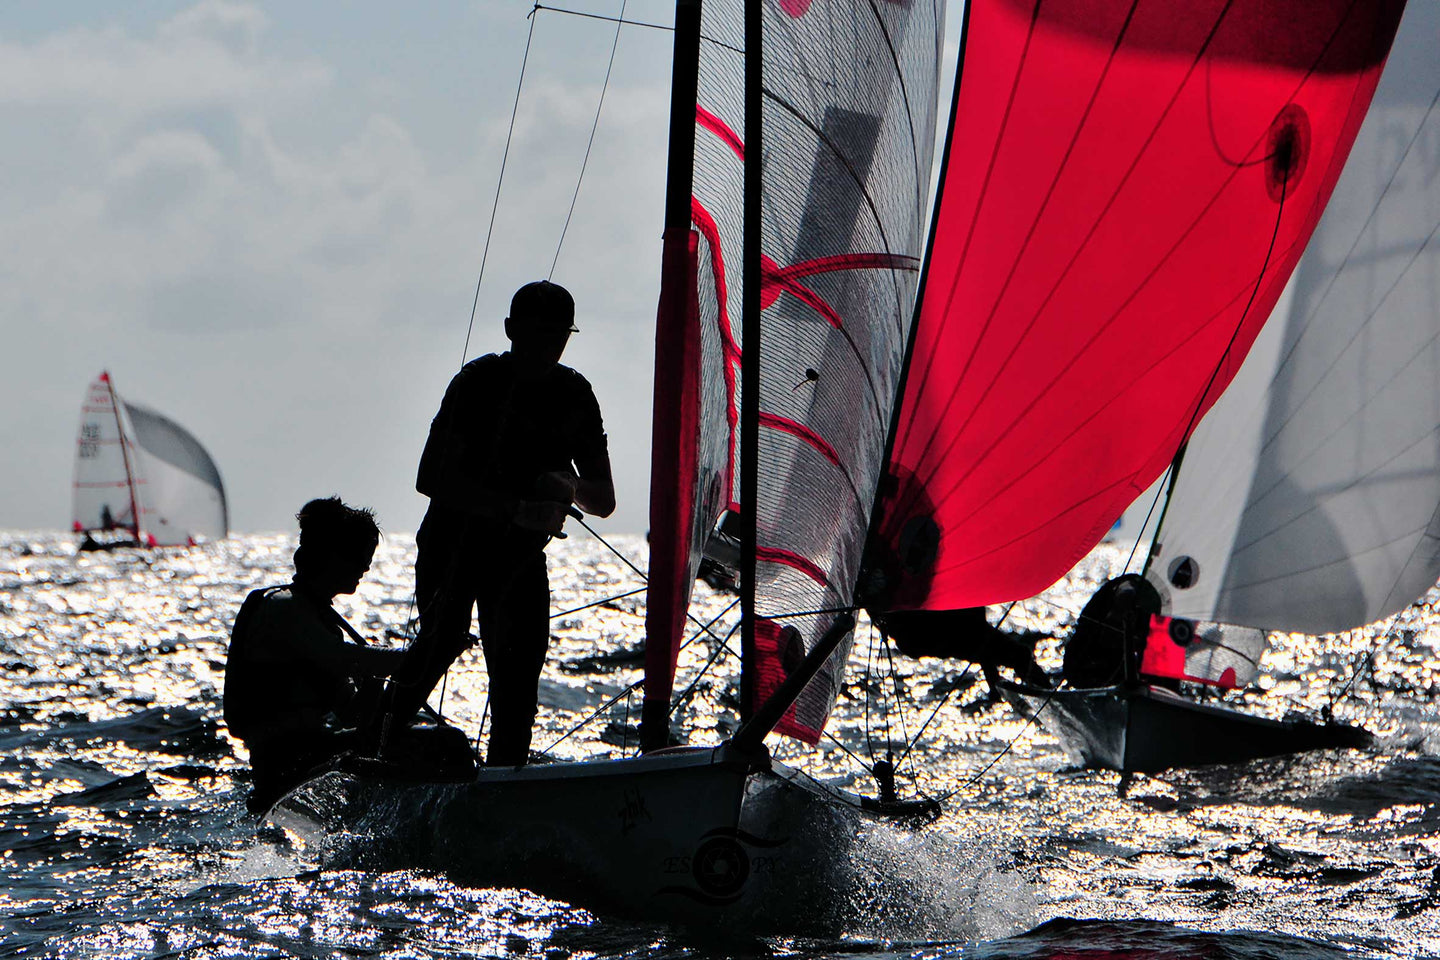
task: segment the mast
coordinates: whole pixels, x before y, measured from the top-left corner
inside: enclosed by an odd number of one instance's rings
[[[689,573],[685,557],[691,522],[670,472],[682,461],[681,446],[694,439],[694,426],[684,415],[695,405],[679,399],[695,392],[693,368],[698,365],[690,305],[695,293],[695,262],[691,227],[701,12],[701,0],[677,0],[674,44],[660,307],[657,319],[651,498],[651,529],[656,532],[650,563],[651,584],[668,584]],[[668,597],[663,603],[658,596],[647,602],[645,695],[642,703],[641,751],[648,751],[668,745],[669,707],[673,684],[673,652],[679,626],[684,621],[683,598]]]
[[[741,688],[742,718],[748,720],[755,706],[756,686],[754,674],[757,525],[760,369],[761,257],[762,125],[761,121],[763,72],[762,55],[763,0],[752,0],[745,4],[745,74],[743,263],[740,451],[742,523],[741,590],[742,669]]]
[[[108,389],[113,410],[116,418],[117,432],[126,474],[127,487],[130,498],[132,521],[132,531],[136,540],[140,540],[140,516],[133,469],[129,456],[128,443],[120,413],[120,403],[113,387],[113,383],[107,371],[102,375]]]

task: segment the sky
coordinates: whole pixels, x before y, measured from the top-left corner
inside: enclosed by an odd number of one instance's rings
[[[107,369],[121,397],[171,416],[207,446],[224,478],[236,532],[284,531],[304,500],[333,493],[375,509],[389,531],[414,531],[427,503],[413,488],[418,457],[445,386],[464,359],[506,348],[501,323],[515,287],[550,273],[575,294],[579,330],[564,357],[593,384],[606,419],[619,506],[597,531],[640,533],[647,525],[654,314],[658,297],[671,34],[658,30],[624,27],[572,222],[560,245],[615,36],[613,23],[539,10],[498,202],[497,188],[533,4],[520,0],[404,4],[68,0],[62,4],[7,4],[0,13],[0,340],[0,529],[67,529],[80,403],[90,380]],[[626,18],[669,25],[674,4],[660,0],[627,0]],[[570,0],[568,8],[615,15],[621,0]],[[950,12],[947,35],[952,70],[958,16]]]

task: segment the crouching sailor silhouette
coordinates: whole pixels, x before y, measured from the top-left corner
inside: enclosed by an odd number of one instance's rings
[[[369,568],[380,536],[373,512],[344,504],[338,497],[308,501],[297,515],[300,533],[292,583],[251,591],[235,618],[225,669],[224,715],[231,732],[246,743],[255,782],[248,804],[252,810],[264,810],[314,768],[359,745],[357,729],[366,701],[378,698],[380,680],[398,666],[403,652],[370,647],[331,605],[335,596],[353,594]]]

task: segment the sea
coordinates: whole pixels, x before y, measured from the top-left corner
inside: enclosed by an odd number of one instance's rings
[[[1222,696],[1262,713],[1329,712],[1376,733],[1377,746],[1129,778],[1079,767],[1063,743],[995,698],[966,664],[895,657],[862,619],[830,731],[818,748],[783,740],[772,747],[784,762],[859,793],[874,794],[870,758],[895,755],[901,796],[944,798],[938,820],[868,829],[845,857],[842,924],[826,937],[705,931],[614,917],[520,888],[480,888],[414,863],[336,861],[246,811],[247,755],[222,722],[221,696],[229,625],[248,590],[288,581],[294,535],[242,535],[192,548],[79,553],[70,534],[0,532],[0,957],[115,958],[714,958],[1290,958],[1440,957],[1440,714],[1434,698],[1440,667],[1440,619],[1429,599],[1379,627],[1328,638],[1273,636],[1256,687]],[[635,752],[644,598],[642,537],[594,538],[577,534],[550,546],[553,628],[534,745],[559,758],[617,756]],[[413,537],[389,532],[360,591],[336,603],[356,627],[381,644],[403,645],[413,616]],[[704,634],[681,656],[679,728],[691,743],[714,743],[732,729],[737,664],[716,639]],[[1132,562],[1123,546],[1102,546],[1048,593],[1008,610],[1005,625],[1063,635],[1094,587]],[[486,674],[477,650],[452,667],[437,706],[472,734],[485,716]],[[734,626],[733,596],[700,583],[695,610],[721,638]],[[1059,668],[1058,640],[1041,643],[1041,663]]]

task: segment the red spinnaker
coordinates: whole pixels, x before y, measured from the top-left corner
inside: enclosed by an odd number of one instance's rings
[[[1288,279],[1334,186],[1380,74],[1403,7],[1403,0],[1098,0],[970,0],[950,138],[895,442],[875,528],[891,608],[950,609],[1031,596],[1055,581],[1093,546],[1127,506],[1168,464],[1193,425],[1229,382]]]

